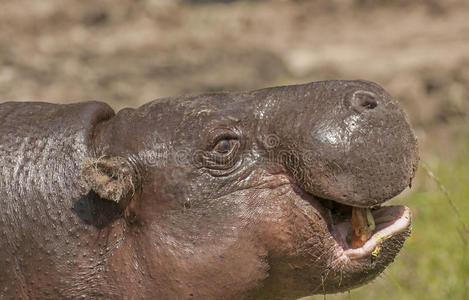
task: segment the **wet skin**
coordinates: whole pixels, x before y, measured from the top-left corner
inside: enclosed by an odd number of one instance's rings
[[[368,282],[380,274],[399,252],[410,231],[410,213],[406,207],[386,207],[381,205],[409,186],[415,173],[418,157],[416,140],[403,112],[389,94],[376,84],[363,81],[326,81],[302,85],[271,88],[243,93],[220,93],[159,99],[136,109],[124,109],[116,114],[106,104],[95,102],[61,105],[41,103],[0,103],[0,161],[1,165],[0,198],[0,255],[5,261],[0,272],[0,298],[68,298],[151,299],[293,299],[311,294],[344,291]],[[348,239],[353,229],[350,223],[352,207],[370,208],[376,224],[372,237],[361,247],[352,250]]]

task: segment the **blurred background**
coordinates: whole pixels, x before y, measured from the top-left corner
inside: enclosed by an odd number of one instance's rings
[[[469,218],[469,2],[462,0],[437,1],[373,0],[260,1],[210,0],[73,0],[10,1],[0,0],[0,101],[42,101],[65,103],[89,100],[106,101],[116,109],[128,106],[135,107],[158,97],[222,90],[243,90],[329,79],[366,79],[379,83],[398,99],[406,110],[418,136],[421,154],[421,165],[412,189],[406,191],[394,201],[410,206],[414,214],[413,233],[395,263],[373,283],[345,294],[327,295],[326,299],[469,299],[469,252],[467,226]],[[309,299],[323,299],[322,295]]]

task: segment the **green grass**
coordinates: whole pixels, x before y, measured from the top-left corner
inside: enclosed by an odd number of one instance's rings
[[[328,295],[325,298],[330,300],[345,299],[469,299],[469,235],[463,232],[463,223],[469,227],[469,145],[460,152],[460,156],[451,162],[447,162],[448,157],[432,160],[432,170],[437,180],[432,177],[426,169],[420,166],[417,176],[417,186],[413,192],[397,201],[410,207],[413,213],[413,230],[411,235],[397,259],[378,279],[367,285],[344,294]],[[307,298],[313,300],[324,299],[324,295]],[[448,190],[447,196],[442,190]],[[454,204],[453,208],[450,202]]]

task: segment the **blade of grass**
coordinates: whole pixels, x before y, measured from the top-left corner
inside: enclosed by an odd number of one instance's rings
[[[461,227],[459,231],[460,233],[461,238],[465,246],[469,245],[468,244],[468,239],[469,233],[468,228],[461,215],[458,208],[457,207],[451,197],[449,192],[446,187],[445,187],[437,176],[435,176],[426,163],[422,162],[420,164],[430,178],[437,184],[438,188],[443,194],[448,202],[454,213],[458,219],[458,223],[459,222]]]

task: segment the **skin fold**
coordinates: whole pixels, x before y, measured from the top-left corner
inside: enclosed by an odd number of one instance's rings
[[[398,194],[411,183],[418,161],[417,142],[405,115],[389,94],[376,84],[364,81],[326,81],[300,85],[271,88],[249,92],[219,93],[158,99],[135,109],[123,109],[116,114],[105,103],[93,102],[62,105],[11,102],[0,104],[0,210],[0,256],[4,261],[0,274],[0,298],[11,299],[41,298],[172,299],[291,299],[312,294],[344,291],[368,282],[380,274],[399,252],[410,231],[410,227],[383,241],[378,256],[353,259],[344,257],[333,233],[331,211],[323,205],[325,199],[348,206],[371,207],[379,205]]]

